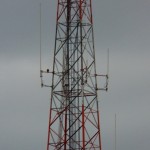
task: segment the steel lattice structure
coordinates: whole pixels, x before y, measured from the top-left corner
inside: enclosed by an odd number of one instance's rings
[[[107,86],[101,89],[98,89],[97,84],[97,76],[104,76],[108,80],[108,75],[97,75],[96,70],[95,56],[94,39],[93,28],[92,5],[92,0],[58,0],[57,8],[56,31],[54,53],[53,69],[52,72],[46,71],[48,73],[52,73],[51,99],[50,100],[50,113],[49,118],[48,135],[47,150],[86,150],[84,149],[93,150],[101,150],[100,120],[98,104],[97,90],[107,90]],[[44,73],[41,69],[41,74]],[[44,86],[43,82],[41,86]]]

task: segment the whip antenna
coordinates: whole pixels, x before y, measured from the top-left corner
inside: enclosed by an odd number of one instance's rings
[[[41,48],[42,50],[41,37],[41,22],[42,24],[41,19],[41,2],[40,4],[40,73],[41,83],[41,87],[43,87],[43,83],[42,76],[43,78],[42,73],[43,73],[42,68],[42,59],[41,61],[42,57],[41,54],[42,56]]]
[[[108,47],[107,54],[107,74],[109,77],[109,49]]]
[[[108,47],[107,54],[107,68],[106,81],[106,91],[108,91],[108,86],[109,74],[109,49]]]
[[[41,59],[41,2],[40,4],[40,72],[42,68]]]
[[[117,150],[117,146],[116,148],[117,143],[117,139],[116,128],[116,123],[117,117],[115,113],[115,150]]]

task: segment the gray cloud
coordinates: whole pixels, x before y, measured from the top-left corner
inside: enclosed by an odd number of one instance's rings
[[[150,61],[149,57],[150,55],[149,47],[150,33],[149,27],[150,25],[149,12],[150,1],[146,0],[141,1],[139,0],[116,0],[112,1],[108,0],[101,0],[97,1],[93,1],[94,24],[97,65],[97,72],[106,73],[106,50],[110,47],[110,76],[109,93],[99,92],[101,117],[102,143],[104,150],[114,149],[114,115],[117,114],[117,148],[121,150],[129,149],[132,150],[145,150],[149,149],[150,130],[149,108],[150,104],[149,98],[150,80],[149,81],[150,71],[149,67]],[[48,89],[40,89],[39,68],[39,1],[35,0],[6,0],[0,2],[0,16],[1,20],[0,27],[0,66],[1,70],[0,75],[0,149],[5,150],[14,150],[18,149],[25,150],[37,150],[46,149],[48,120],[49,100],[50,94]],[[43,68],[51,68],[53,57],[53,53],[55,30],[56,1],[42,0],[42,44]],[[99,79],[99,86],[101,81]]]

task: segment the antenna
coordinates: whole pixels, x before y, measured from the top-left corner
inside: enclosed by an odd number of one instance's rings
[[[107,91],[107,85],[108,75],[104,74],[100,75],[96,73],[96,62],[94,40],[93,25],[92,4],[92,0],[57,0],[57,5],[56,26],[54,47],[54,51],[53,66],[52,71],[46,70],[48,71],[41,71],[44,78],[44,73],[52,73],[51,81],[51,93],[49,113],[48,137],[47,142],[47,150],[58,149],[70,150],[74,150],[97,149],[102,150],[101,141],[100,121],[100,117],[98,103],[98,90]],[[104,87],[97,88],[97,76],[103,77],[104,81]],[[50,87],[44,84],[43,83],[43,87]]]
[[[116,150],[116,146],[117,142],[116,144],[117,140],[116,137],[117,139],[116,135],[117,137],[116,132],[116,113],[115,115],[115,150]]]
[[[42,69],[42,65],[41,58],[42,60],[41,56],[42,58],[41,54],[42,52],[41,51],[42,47],[41,40],[41,3],[39,4],[40,8],[40,73],[41,83],[41,87],[43,87],[43,83],[42,76],[43,78],[42,73],[43,73]]]
[[[40,71],[42,67],[41,60],[41,2],[40,4]]]
[[[108,47],[107,54],[107,68],[106,81],[106,91],[108,91],[108,85],[109,73],[109,49]]]

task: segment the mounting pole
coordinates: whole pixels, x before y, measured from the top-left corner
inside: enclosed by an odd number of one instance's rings
[[[116,131],[117,133],[116,128],[116,123],[117,117],[115,113],[115,150],[118,150],[116,149],[117,141],[117,136]]]

